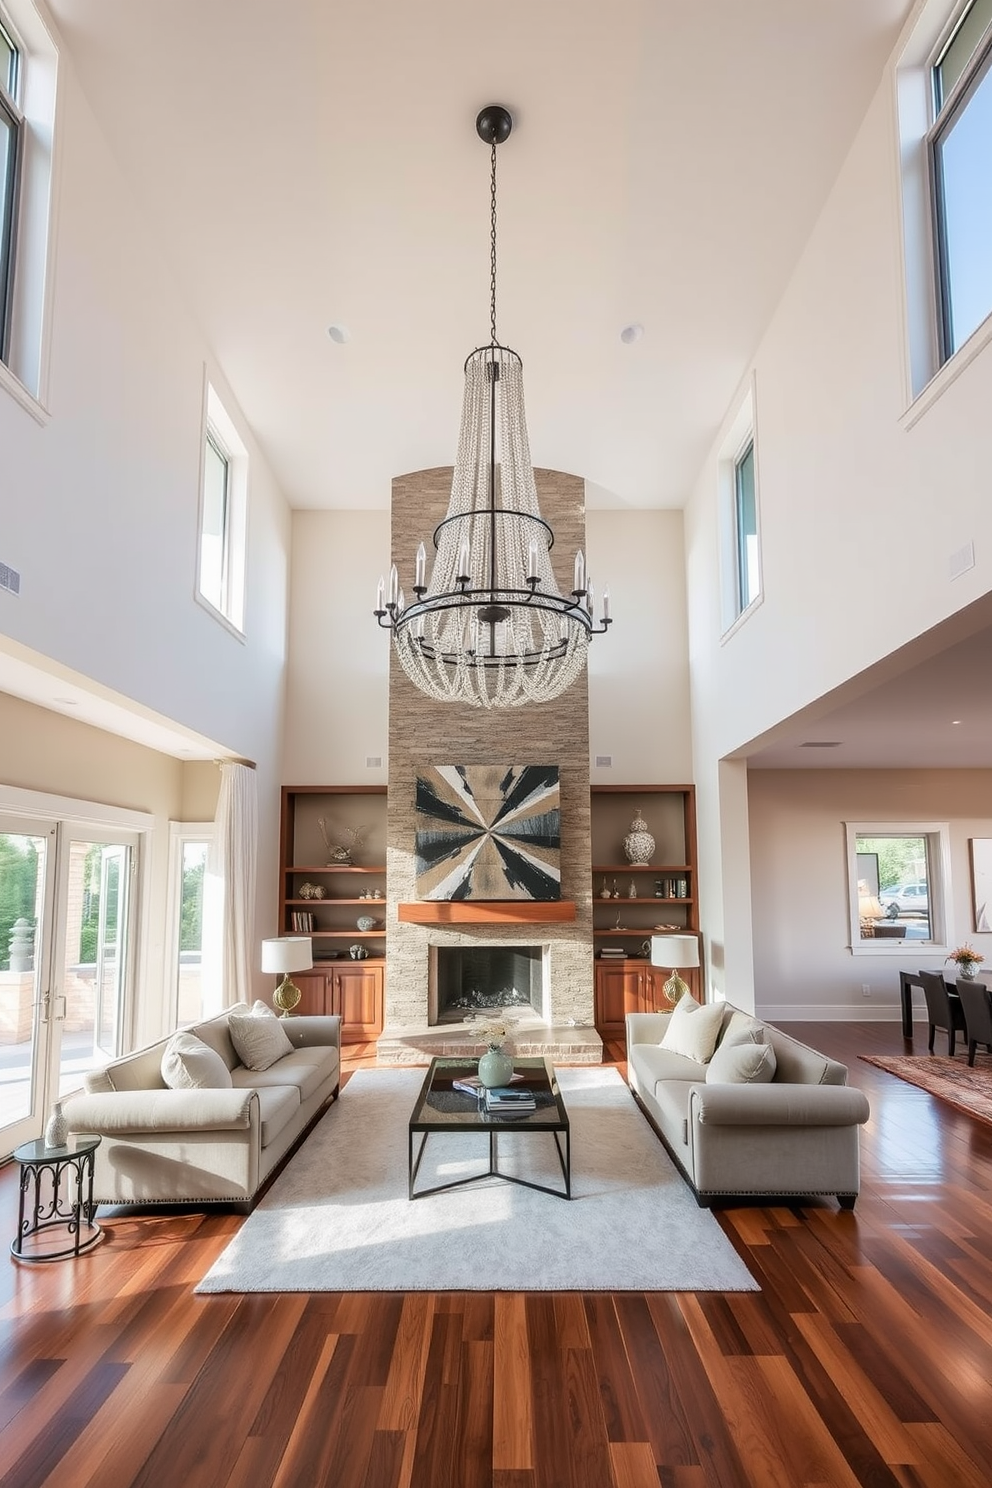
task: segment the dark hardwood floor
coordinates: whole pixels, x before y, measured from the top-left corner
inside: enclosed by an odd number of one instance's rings
[[[863,1187],[853,1214],[828,1204],[723,1209],[718,1218],[762,1286],[755,1294],[347,1294],[197,1297],[191,1289],[243,1220],[234,1214],[130,1215],[106,1220],[106,1241],[82,1259],[33,1268],[0,1262],[0,1488],[152,1488],[503,1488],[802,1488],[806,1485],[868,1485],[872,1488],[983,1488],[992,1478],[992,1128],[857,1060],[858,1053],[904,1052],[898,1023],[880,1025],[797,1024],[789,1031],[846,1062],[873,1105],[863,1140]],[[13,1235],[17,1206],[14,1170],[0,1171],[0,1219]],[[375,1062],[371,1049],[352,1050],[348,1067]]]

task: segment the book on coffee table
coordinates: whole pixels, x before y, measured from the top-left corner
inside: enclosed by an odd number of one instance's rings
[[[476,1074],[458,1078],[452,1081],[452,1089],[468,1094],[481,1095],[485,1088]],[[523,1080],[523,1075],[515,1071],[511,1076],[511,1081],[515,1082]]]
[[[498,1087],[486,1090],[484,1100],[487,1111],[511,1110],[515,1111],[536,1110],[536,1100],[531,1093],[525,1090],[515,1090],[508,1087]]]

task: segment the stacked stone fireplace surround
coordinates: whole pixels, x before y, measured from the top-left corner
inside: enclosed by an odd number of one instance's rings
[[[436,702],[414,686],[391,655],[389,682],[389,763],[387,809],[387,907],[385,1027],[377,1048],[380,1061],[397,1064],[422,1062],[426,1056],[479,1050],[470,1023],[430,1023],[430,945],[521,945],[546,947],[548,1020],[528,1015],[518,1022],[513,1042],[517,1054],[546,1054],[563,1063],[599,1063],[603,1044],[594,1026],[588,695],[586,671],[562,696],[550,702],[502,711]],[[398,919],[398,905],[417,901],[414,854],[416,777],[423,767],[435,764],[558,764],[561,790],[561,895],[577,907],[574,921],[524,924],[438,926],[408,923]],[[392,490],[391,552],[403,579],[409,578],[418,542],[429,544],[433,531],[446,514],[452,478],[450,466],[397,477]],[[542,513],[556,534],[551,556],[560,591],[570,591],[575,550],[585,548],[584,481],[552,470],[534,470]]]

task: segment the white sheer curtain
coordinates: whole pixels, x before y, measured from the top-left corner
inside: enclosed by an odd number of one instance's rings
[[[220,763],[221,785],[215,819],[215,830],[208,861],[208,880],[216,912],[210,917],[220,932],[209,956],[204,946],[210,984],[204,991],[205,1001],[218,1010],[240,1001],[252,1002],[252,959],[254,944],[254,911],[257,857],[257,790],[255,768],[232,760]]]

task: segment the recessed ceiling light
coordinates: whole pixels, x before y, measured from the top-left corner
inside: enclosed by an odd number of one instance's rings
[[[328,328],[327,334],[334,343],[340,345],[346,344],[350,339],[350,331],[345,325],[338,323],[332,323]]]
[[[950,722],[952,722],[952,726],[957,726],[961,724],[962,720],[958,719],[954,719]]]
[[[79,705],[78,699],[67,697],[56,697],[52,700],[56,705],[74,707]]]
[[[840,747],[840,741],[805,741],[798,747],[805,748],[815,748],[819,749],[828,748]]]
[[[620,333],[620,339],[625,344],[632,344],[638,341],[643,337],[644,331],[643,325],[638,323],[631,323],[624,327]]]

